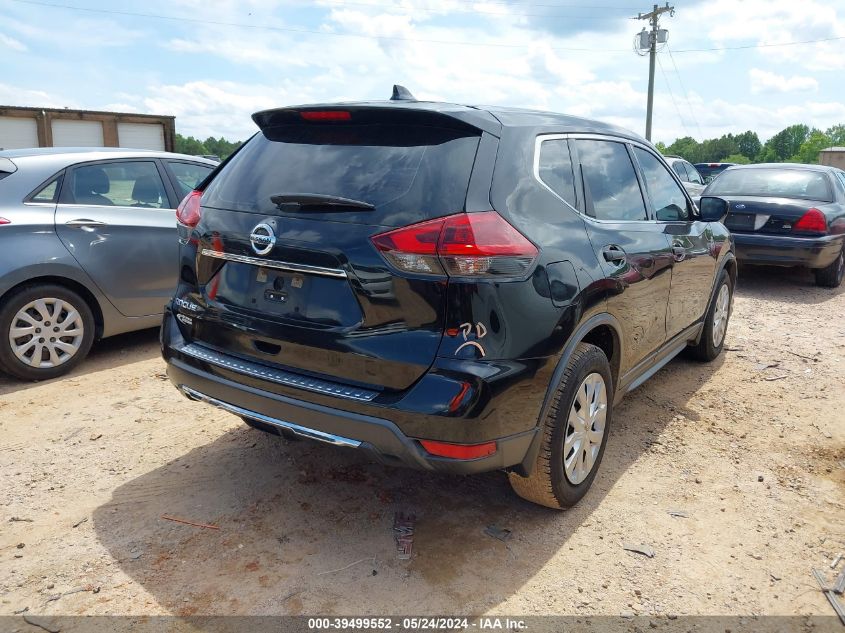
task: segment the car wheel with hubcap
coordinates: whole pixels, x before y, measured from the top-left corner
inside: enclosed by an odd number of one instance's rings
[[[826,267],[814,271],[815,277],[816,285],[824,287],[835,288],[840,286],[845,276],[845,247],[844,245],[836,260]]]
[[[528,478],[515,473],[509,473],[509,480],[516,493],[528,500],[554,509],[565,509],[575,504],[584,496],[594,480],[604,452],[612,415],[613,386],[609,362],[602,349],[590,344],[579,343],[567,364],[548,412],[541,424],[541,445],[533,468]]]
[[[728,272],[723,270],[719,276],[716,293],[709,307],[699,342],[689,348],[692,354],[696,359],[707,362],[714,360],[721,354],[723,347],[731,313],[733,284]]]
[[[76,293],[61,286],[51,285],[25,286],[4,299],[0,314],[0,367],[13,376],[26,380],[42,380],[56,377],[66,373],[84,359],[93,343],[95,325],[92,312],[85,300]]]

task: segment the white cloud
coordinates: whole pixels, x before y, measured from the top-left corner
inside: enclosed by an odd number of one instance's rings
[[[41,90],[36,90],[22,89],[19,87],[4,83],[0,83],[0,103],[5,105],[29,107],[41,107],[60,108],[64,107],[73,108],[79,107],[78,103],[73,100],[58,96],[58,95]]]
[[[751,92],[754,94],[780,92],[780,93],[799,92],[814,92],[818,91],[819,85],[817,80],[808,76],[797,76],[787,77],[770,72],[755,68],[752,68],[749,72],[749,76],[751,84]]]
[[[18,40],[11,37],[0,32],[0,49],[6,47],[14,51],[21,52],[25,52],[28,50],[27,46]]]

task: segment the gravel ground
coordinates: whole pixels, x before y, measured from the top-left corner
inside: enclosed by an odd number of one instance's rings
[[[502,473],[460,478],[382,467],[354,452],[306,442],[288,442],[248,428],[233,416],[182,398],[165,378],[154,331],[126,335],[99,343],[84,366],[67,378],[33,385],[0,380],[0,615],[27,609],[34,614],[608,614],[833,614],[810,574],[811,567],[824,568],[845,546],[845,292],[816,288],[807,272],[744,268],[724,356],[708,366],[677,358],[619,406],[601,471],[589,496],[574,509],[561,514],[527,504],[512,494]],[[396,510],[417,514],[413,560],[398,561],[391,528]],[[506,543],[483,533],[491,523],[513,531]],[[655,551],[652,558],[624,550],[623,544],[645,545]],[[212,530],[162,519],[163,514],[218,527]]]

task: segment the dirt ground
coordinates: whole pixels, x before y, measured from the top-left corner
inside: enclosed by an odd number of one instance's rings
[[[519,500],[501,472],[464,479],[373,465],[356,452],[305,442],[287,442],[251,429],[229,414],[184,399],[165,378],[155,331],[126,335],[99,343],[84,366],[65,379],[33,385],[0,378],[0,613],[71,614],[745,614],[833,614],[811,576],[811,566],[825,569],[845,543],[845,291],[815,288],[807,272],[744,268],[727,337],[728,352],[710,366],[677,358],[619,406],[601,471],[589,496],[569,512],[557,513]],[[417,514],[413,560],[398,561],[391,528],[395,511]],[[491,523],[513,531],[506,543],[483,533]],[[209,530],[162,519],[162,514],[219,527]],[[654,558],[623,550],[629,543],[653,548]]]

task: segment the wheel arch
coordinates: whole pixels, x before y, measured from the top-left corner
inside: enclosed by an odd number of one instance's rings
[[[13,293],[23,288],[49,284],[61,286],[80,295],[91,310],[95,321],[95,340],[102,338],[105,324],[103,311],[99,302],[93,292],[83,284],[78,281],[66,277],[54,275],[43,275],[27,279],[11,287],[0,297],[0,302]]]
[[[548,414],[556,390],[568,363],[578,344],[583,342],[595,345],[604,351],[610,364],[614,393],[622,364],[623,346],[621,325],[615,317],[608,313],[600,313],[592,316],[577,327],[559,355],[555,369],[549,382],[535,427],[537,431],[522,463],[514,467],[514,471],[524,476],[530,475],[536,462],[537,455],[542,444],[541,422]]]
[[[733,251],[727,253],[718,267],[713,280],[713,286],[711,290],[711,294],[704,312],[699,321],[703,323],[706,319],[717,293],[722,272],[727,272],[731,281],[731,312],[732,310],[732,299],[736,291],[738,276],[738,265]],[[693,341],[696,346],[699,343],[703,334],[703,327]]]

